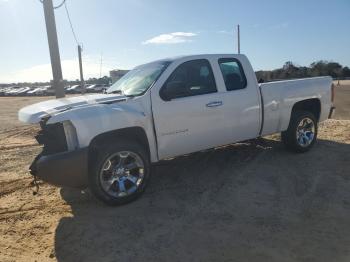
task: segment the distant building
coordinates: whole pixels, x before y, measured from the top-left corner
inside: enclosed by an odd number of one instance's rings
[[[124,70],[114,69],[116,70],[111,70],[110,72],[110,76],[112,81],[112,85],[113,84],[117,81],[128,72],[130,71],[128,70]]]

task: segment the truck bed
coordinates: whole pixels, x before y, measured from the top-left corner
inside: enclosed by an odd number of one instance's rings
[[[332,77],[313,77],[315,78],[310,78],[291,80],[271,82],[260,84],[259,87],[262,99],[263,108],[262,113],[262,122],[261,135],[266,135],[275,133],[285,131],[288,127],[293,105],[299,101],[307,99],[317,99],[320,101],[321,109],[319,120],[320,122],[327,119],[331,106],[331,94]]]

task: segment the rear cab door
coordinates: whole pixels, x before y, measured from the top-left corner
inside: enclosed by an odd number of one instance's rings
[[[261,98],[254,70],[245,55],[222,55],[216,57],[214,65],[217,72],[217,82],[221,89],[224,93],[223,98],[224,107],[223,108],[226,125],[230,130],[230,141],[231,143],[255,138],[259,136],[262,121],[261,116]]]

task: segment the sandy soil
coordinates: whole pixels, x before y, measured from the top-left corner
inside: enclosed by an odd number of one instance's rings
[[[18,110],[24,106],[56,98],[52,96],[27,97],[23,96],[25,97],[0,97],[0,114],[1,120],[0,131],[10,130],[17,127],[21,127],[24,125],[17,119]],[[68,95],[71,96],[75,96],[73,95]]]
[[[336,108],[334,116],[335,119],[350,119],[350,82],[349,85],[337,86],[336,87],[335,100],[335,104]]]
[[[8,117],[7,126],[1,125],[0,134],[0,261],[207,261],[350,261],[350,120],[329,120],[322,124],[319,131],[319,141],[311,151],[305,154],[295,154],[285,151],[277,136],[273,136],[160,163],[156,166],[148,189],[141,199],[128,205],[116,208],[106,207],[94,199],[88,191],[84,192],[70,189],[60,189],[41,183],[39,193],[33,197],[34,187],[26,170],[33,158],[40,150],[33,139],[36,127],[19,125],[14,117]],[[16,100],[0,100],[0,113],[5,104],[13,110],[27,103]]]
[[[339,80],[339,81],[334,81],[332,82],[336,85],[338,85],[338,82],[339,82],[340,85],[350,85],[350,80]]]

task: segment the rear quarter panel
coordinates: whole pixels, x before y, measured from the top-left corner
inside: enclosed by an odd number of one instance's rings
[[[315,98],[320,100],[321,109],[319,122],[323,121],[327,119],[329,111],[332,105],[331,98],[331,91],[332,77],[314,77],[316,78],[311,78],[291,80],[274,82],[262,84],[260,86],[264,104],[264,125],[262,131],[262,135],[266,135],[284,131],[288,128],[293,107],[297,102]]]

